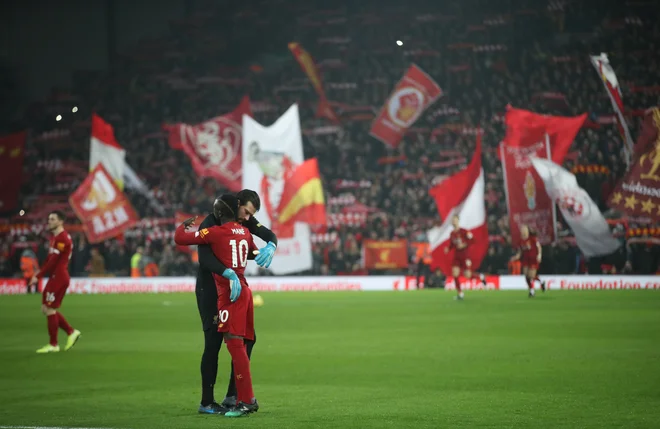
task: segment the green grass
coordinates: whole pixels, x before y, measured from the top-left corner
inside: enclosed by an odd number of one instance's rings
[[[40,313],[40,300],[34,296],[0,296],[0,425],[135,428],[301,428],[328,427],[345,428],[498,427],[543,428],[659,427],[660,423],[660,293],[653,291],[557,291],[529,300],[524,292],[468,292],[466,302],[454,302],[452,294],[440,291],[399,292],[263,294],[267,305],[256,310],[258,339],[253,358],[253,381],[262,409],[251,417],[237,420],[196,414],[200,392],[199,371],[202,337],[193,294],[151,295],[67,296],[62,309],[70,322],[84,333],[79,343],[71,352],[36,356],[35,349],[47,343],[46,320]],[[217,397],[223,398],[228,374],[228,352],[222,347]]]

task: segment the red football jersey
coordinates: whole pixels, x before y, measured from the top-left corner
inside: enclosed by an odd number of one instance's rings
[[[216,257],[221,263],[235,272],[243,286],[248,286],[244,276],[245,266],[246,268],[249,254],[257,249],[253,241],[252,235],[248,229],[236,222],[229,222],[219,226],[215,226],[188,233],[184,229],[183,225],[179,225],[175,233],[175,243],[181,245],[208,244]],[[221,294],[229,294],[229,281],[220,275],[213,274],[220,299]]]
[[[57,235],[52,237],[50,241],[49,253],[46,262],[41,270],[37,275],[38,279],[49,275],[51,278],[64,279],[68,280],[70,277],[68,270],[68,265],[72,255],[72,240],[70,236],[66,231],[63,231]]]
[[[520,245],[521,253],[521,261],[526,262],[536,263],[539,254],[538,249],[538,241],[536,237],[531,236],[527,239],[522,241]]]
[[[461,228],[457,230],[452,230],[450,237],[450,248],[460,251],[466,250],[469,244],[473,237],[472,233],[465,229]]]

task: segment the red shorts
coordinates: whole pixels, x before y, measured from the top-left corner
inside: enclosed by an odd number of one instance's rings
[[[527,270],[531,270],[530,269],[538,271],[539,265],[539,263],[535,261],[536,262],[525,262],[522,264],[522,268]]]
[[[70,279],[66,279],[58,280],[60,279],[49,278],[42,292],[42,303],[48,307],[54,309],[58,309],[61,305],[63,299],[69,286]]]
[[[243,284],[240,296],[236,302],[232,303],[228,301],[227,296],[219,297],[218,304],[218,332],[227,332],[235,336],[239,336],[250,340],[254,340],[254,307],[252,293],[249,287]]]
[[[456,251],[452,263],[452,267],[458,267],[462,270],[470,270],[472,267],[472,263],[471,259],[467,257],[467,255],[463,252]]]

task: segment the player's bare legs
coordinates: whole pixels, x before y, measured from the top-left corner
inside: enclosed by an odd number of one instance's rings
[[[466,267],[467,267],[464,272],[465,278],[468,279],[474,279],[478,280],[482,283],[484,287],[486,286],[485,277],[482,273],[477,273],[472,271],[470,267],[472,266],[470,259],[466,260]]]
[[[537,273],[537,269],[532,267],[528,267],[526,270],[525,275],[529,290],[529,296],[531,297],[535,296],[534,282],[537,280],[540,282],[540,280],[538,277]],[[543,284],[543,289],[545,289],[544,286]]]
[[[454,277],[456,288],[457,293],[457,297],[456,298],[460,300],[464,299],[464,294],[461,287],[461,280],[460,276],[461,272],[459,266],[453,266],[452,269],[452,276]]]
[[[246,345],[243,337],[237,336],[228,333],[224,333],[224,339],[232,359],[234,370],[237,393],[237,404],[235,408],[224,415],[228,417],[241,417],[257,411],[259,407],[254,395],[252,384],[250,368],[250,361],[247,354]]]

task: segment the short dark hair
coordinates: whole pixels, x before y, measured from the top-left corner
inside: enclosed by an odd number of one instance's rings
[[[260,198],[258,194],[254,191],[249,189],[243,189],[236,194],[240,205],[244,205],[248,203],[248,202],[252,203],[256,210],[256,211],[260,211]]]
[[[238,213],[239,202],[238,198],[234,195],[230,194],[224,194],[217,198],[214,202],[213,208],[214,216],[219,220],[222,218],[237,219]]]
[[[66,220],[66,216],[65,216],[64,212],[63,212],[59,210],[55,210],[51,212],[48,214],[53,214],[57,216],[59,220],[64,221]]]

